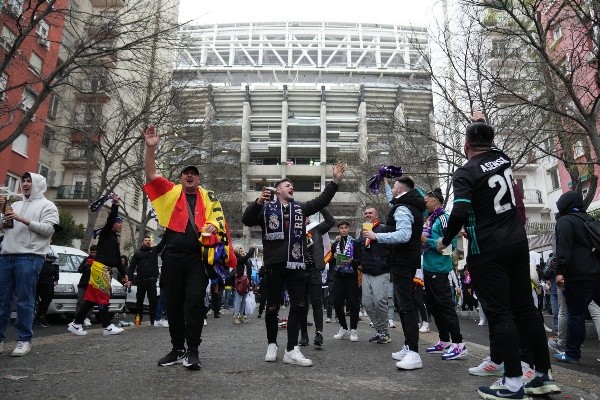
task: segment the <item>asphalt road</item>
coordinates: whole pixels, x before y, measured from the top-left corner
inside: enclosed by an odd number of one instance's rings
[[[442,361],[439,355],[424,354],[424,347],[437,342],[437,333],[420,334],[424,369],[411,371],[398,371],[390,354],[400,349],[403,340],[400,328],[391,331],[392,343],[383,346],[366,342],[372,334],[367,317],[359,326],[359,342],[337,341],[331,338],[338,328],[337,324],[325,324],[325,345],[321,351],[309,346],[301,349],[315,364],[309,368],[282,364],[286,333],[279,330],[279,360],[273,363],[265,363],[266,339],[264,321],[254,317],[249,324],[234,325],[230,313],[218,319],[209,316],[200,351],[202,370],[197,372],[189,371],[181,366],[157,367],[157,360],[170,350],[168,329],[146,325],[125,328],[125,333],[117,336],[102,336],[102,329],[96,322],[87,336],[79,337],[67,332],[64,321],[49,328],[36,329],[32,352],[24,358],[9,357],[12,343],[7,341],[8,350],[0,355],[0,399],[100,399],[117,398],[150,399],[459,399],[477,399],[477,386],[491,384],[495,378],[469,376],[467,368],[478,364],[488,353],[486,328],[476,326],[476,322],[467,318],[460,319],[470,355],[462,360]],[[554,375],[563,392],[550,398],[599,399],[598,370],[600,347],[593,337],[584,344],[584,359],[580,366],[553,364]],[[8,336],[14,340],[14,330],[11,323]]]

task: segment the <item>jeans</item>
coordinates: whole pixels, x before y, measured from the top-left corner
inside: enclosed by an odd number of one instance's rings
[[[228,288],[225,288],[223,295],[223,299],[222,304],[223,304],[223,308],[227,309],[231,308],[230,307],[231,298],[233,297],[233,291],[230,286],[228,290]]]
[[[566,347],[566,354],[570,357],[580,360],[581,354],[581,345],[585,338],[585,315],[589,305],[593,300],[596,304],[600,303],[600,280],[578,281],[570,281],[566,280],[564,294],[568,311]]]
[[[0,341],[4,341],[12,310],[13,300],[16,297],[17,307],[17,315],[15,323],[15,329],[18,335],[18,341],[31,341],[33,334],[33,323],[37,281],[44,262],[44,257],[39,255],[31,254],[13,254],[11,255],[0,255]]]
[[[362,280],[362,303],[377,332],[384,333],[388,333],[388,294],[390,283],[389,272],[376,276],[363,273]]]
[[[557,287],[555,277],[552,277],[550,280],[551,283],[550,288],[551,293],[550,296],[551,309],[553,318],[552,317],[553,323],[553,328],[554,332],[558,332],[558,315],[559,311]]]
[[[161,288],[156,308],[156,320],[160,320],[167,319],[166,311],[167,303],[167,289],[168,288],[165,287]]]
[[[324,297],[324,302],[326,310],[326,317],[330,320],[333,316],[333,282],[331,281],[329,282],[328,282],[324,290],[323,299]]]
[[[529,271],[529,250],[527,241],[523,241],[481,254],[468,254],[467,261],[471,274],[473,287],[478,296],[489,323],[490,337],[495,339],[497,346],[491,346],[504,353],[505,377],[521,377],[522,373],[520,352],[521,346],[520,340],[525,342],[533,355],[533,361],[537,372],[546,373],[550,368],[550,362],[545,331],[542,318],[538,310],[534,306],[531,294],[531,285]]]
[[[265,266],[266,291],[267,291],[267,306],[265,317],[265,323],[267,331],[267,339],[269,344],[273,343],[277,343],[278,325],[278,312],[282,299],[281,295],[284,287],[287,288],[290,300],[290,309],[288,317],[287,338],[287,351],[293,350],[298,344],[298,338],[302,316],[305,310],[305,271],[302,269],[287,269],[285,263],[279,263]]]
[[[242,295],[235,291],[234,296],[234,316],[245,314],[245,302],[247,294]]]

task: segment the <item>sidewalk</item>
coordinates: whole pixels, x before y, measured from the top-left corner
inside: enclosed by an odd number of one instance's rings
[[[424,354],[424,348],[437,341],[437,333],[421,334],[420,346],[424,369],[411,371],[398,371],[390,353],[401,349],[402,337],[400,328],[391,331],[392,343],[383,346],[366,342],[373,332],[367,322],[359,324],[359,343],[331,339],[340,327],[336,324],[325,324],[325,344],[322,351],[310,346],[301,349],[315,364],[309,368],[286,365],[281,362],[286,335],[284,330],[279,330],[279,360],[273,363],[264,362],[266,343],[264,320],[252,318],[250,324],[234,325],[229,315],[218,319],[210,317],[203,333],[204,341],[200,348],[202,371],[192,372],[179,365],[158,368],[157,360],[170,350],[168,329],[148,326],[128,327],[120,336],[102,336],[102,331],[96,325],[87,336],[79,337],[66,333],[35,339],[30,355],[18,359],[9,356],[13,343],[6,343],[7,350],[0,357],[0,399],[86,398],[91,399],[126,398],[139,399],[356,399],[477,399],[477,386],[491,384],[495,378],[469,376],[467,369],[480,363],[489,351],[485,346],[468,343],[469,356],[464,360],[442,361],[439,355]],[[554,364],[554,375],[563,392],[552,399],[598,399],[598,377],[569,370]],[[310,338],[314,335],[314,327],[309,327]]]

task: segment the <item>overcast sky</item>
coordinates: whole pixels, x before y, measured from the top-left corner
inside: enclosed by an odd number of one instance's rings
[[[224,0],[208,2],[195,0],[180,0],[180,21],[184,22],[192,19],[201,24],[230,22],[312,21],[351,22],[364,22],[387,23],[404,25],[427,26],[431,17],[434,0],[365,0],[361,1],[319,0],[278,1],[272,0]]]

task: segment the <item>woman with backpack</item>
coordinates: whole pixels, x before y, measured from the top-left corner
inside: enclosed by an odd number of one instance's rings
[[[252,245],[247,253],[245,251],[241,246],[235,249],[235,253],[237,260],[237,265],[235,274],[234,299],[234,324],[238,325],[244,322],[249,322],[248,318],[245,314],[245,303],[246,297],[250,289],[250,278],[252,275],[252,266],[250,259],[253,257],[256,250],[256,245]]]

